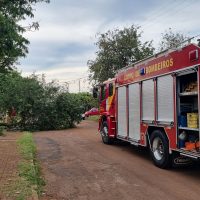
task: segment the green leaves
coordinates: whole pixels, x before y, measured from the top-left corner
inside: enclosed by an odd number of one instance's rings
[[[162,35],[162,41],[161,39],[159,50],[162,51],[172,47],[177,48],[180,44],[188,39],[188,37],[181,33],[177,32],[173,32],[171,28],[169,28],[169,29],[165,31]]]
[[[55,85],[53,82],[49,83],[45,83],[45,81],[40,81],[37,76],[33,75],[28,78],[20,77],[22,76],[18,73],[14,71],[5,75],[0,73],[0,113],[3,114],[9,113],[14,108],[17,114],[15,118],[11,122],[10,127],[17,128],[23,130],[46,130],[63,129],[76,126],[74,125],[80,122],[82,113],[89,109],[97,104],[96,100],[94,100],[90,94],[86,93],[73,94],[61,92],[60,87]]]
[[[32,18],[34,17],[34,6],[36,3],[43,2],[49,2],[49,0],[0,0],[0,73],[12,70],[14,65],[18,59],[18,58],[23,57],[25,57],[28,52],[28,47],[29,42],[23,35],[24,32],[32,28],[37,29],[39,26],[37,22],[35,22],[31,25],[27,27],[23,27],[19,22],[26,19],[27,17]]]
[[[0,3],[0,10],[3,15],[9,18],[15,19],[16,21],[23,20],[27,17],[29,17],[33,18],[34,17],[33,10],[34,12],[34,7],[36,3],[43,2],[49,3],[51,1],[49,0],[8,0],[1,0]]]
[[[93,60],[89,60],[87,64],[88,64],[90,74],[89,76],[91,80],[95,81],[95,83],[101,83],[109,78],[113,78],[119,69],[143,59],[153,54],[155,49],[153,46],[152,41],[148,41],[142,42],[141,38],[142,34],[140,27],[132,25],[131,27],[122,29],[123,30],[116,29],[112,31],[110,30],[105,33],[98,34],[96,46],[97,46],[96,58]],[[158,50],[162,51],[167,48],[176,47],[182,42],[189,38],[184,35],[178,32],[174,32],[169,27],[169,30],[164,32],[161,39],[160,45]]]
[[[152,46],[152,41],[142,43],[140,39],[141,39],[141,32],[139,32],[139,27],[133,25],[129,28],[125,28],[122,30],[117,29],[98,35],[96,46],[97,46],[98,50],[96,53],[96,60],[88,60],[88,64],[90,72],[90,76],[91,80],[95,80],[97,82],[102,82],[110,78],[114,77],[114,76],[118,70],[126,66],[131,63],[135,62],[148,56],[153,54],[154,50]]]

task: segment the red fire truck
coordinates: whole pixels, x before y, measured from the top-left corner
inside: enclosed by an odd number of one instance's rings
[[[166,168],[174,164],[184,164],[194,159],[200,159],[200,148],[199,137],[200,139],[199,122],[200,90],[200,47],[194,44],[188,44],[179,48],[164,51],[151,57],[149,57],[119,71],[113,79],[109,79],[94,89],[93,96],[98,96],[100,104],[100,109],[99,130],[101,134],[103,143],[110,144],[116,139],[124,140],[134,145],[148,147],[150,151],[152,159],[155,165],[161,168]]]

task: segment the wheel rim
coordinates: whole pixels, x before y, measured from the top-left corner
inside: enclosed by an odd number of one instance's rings
[[[152,148],[153,154],[156,159],[157,160],[161,160],[164,156],[164,148],[162,140],[158,137],[156,137],[156,139],[155,137],[153,141]]]
[[[101,132],[102,137],[107,137],[108,133],[108,128],[105,126],[104,126]]]

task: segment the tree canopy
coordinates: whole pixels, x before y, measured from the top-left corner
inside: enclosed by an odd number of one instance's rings
[[[161,34],[161,41],[159,45],[159,51],[164,51],[162,50],[168,49],[173,47],[177,47],[183,42],[187,40],[188,38],[187,36],[179,32],[174,32],[170,27],[169,29],[165,31],[165,32]]]
[[[134,63],[146,57],[153,55],[155,49],[153,46],[152,40],[143,42],[141,38],[143,33],[140,31],[140,27],[132,25],[131,27],[122,29],[122,30],[117,29],[113,30],[110,30],[105,33],[97,34],[97,41],[95,44],[97,48],[96,57],[94,60],[88,60],[89,74],[90,80],[92,80],[96,83],[100,83],[108,79],[114,77],[118,70],[132,63]],[[183,34],[179,32],[175,32],[170,28],[161,34],[161,41],[158,47],[158,51],[162,51],[166,49],[174,47],[178,47],[180,44],[189,38]]]
[[[28,47],[29,41],[23,35],[23,33],[27,31],[28,29],[32,27],[34,28],[38,28],[38,23],[36,22],[26,27],[23,27],[21,22],[27,18],[33,18],[34,16],[34,7],[36,3],[43,2],[49,2],[49,0],[0,0],[0,72],[5,72],[13,69],[13,65],[17,61],[19,57],[25,57],[28,52]]]
[[[110,78],[114,77],[114,76],[118,70],[126,66],[130,63],[132,63],[142,59],[153,54],[154,48],[151,41],[142,42],[141,38],[142,34],[139,27],[133,25],[129,28],[125,28],[122,30],[116,29],[112,31],[108,31],[102,34],[98,34],[97,41],[96,45],[98,49],[96,53],[96,60],[89,60],[88,63],[90,74],[90,79],[98,82],[102,82]]]

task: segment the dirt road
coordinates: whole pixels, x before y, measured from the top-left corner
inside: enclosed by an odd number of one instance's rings
[[[119,143],[112,145],[104,145],[101,141],[100,137],[97,133],[97,123],[90,121],[84,121],[77,128],[64,131],[53,131],[36,133],[34,137],[36,141],[38,149],[38,157],[41,161],[42,171],[46,180],[45,194],[42,199],[54,199],[59,200],[63,199],[70,200],[144,200],[150,199],[155,200],[195,200],[200,199],[200,167],[196,167],[185,169],[162,170],[154,166],[151,161],[148,152],[144,150],[139,150],[130,145]]]

